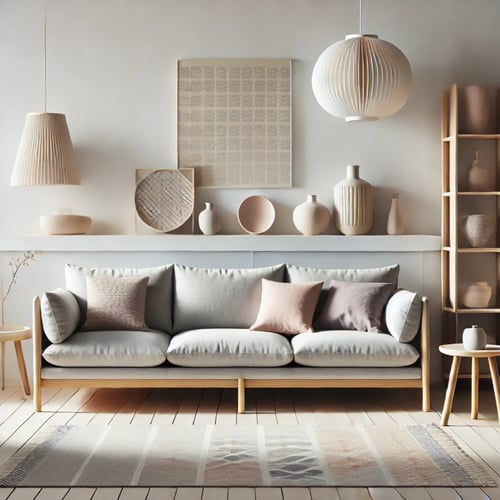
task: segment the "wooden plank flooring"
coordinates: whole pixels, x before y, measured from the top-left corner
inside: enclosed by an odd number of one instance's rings
[[[61,424],[86,425],[141,425],[150,423],[180,425],[276,424],[289,425],[308,423],[334,426],[355,424],[377,425],[439,422],[443,399],[443,391],[435,388],[432,393],[432,412],[422,412],[418,391],[398,389],[382,390],[343,389],[307,390],[273,390],[269,389],[247,390],[247,412],[241,416],[236,413],[236,390],[161,389],[97,390],[48,389],[43,391],[44,412],[33,414],[31,398],[24,399],[21,389],[8,388],[0,394],[0,463],[6,460],[36,432],[47,425]],[[500,487],[493,488],[235,488],[0,488],[0,500],[205,500],[455,500],[500,500]],[[480,388],[479,420],[470,420],[470,395],[467,387],[457,388],[452,415],[446,429],[469,454],[478,457],[500,485],[500,431],[492,390],[485,387]]]

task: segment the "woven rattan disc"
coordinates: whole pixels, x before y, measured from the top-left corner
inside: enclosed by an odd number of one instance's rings
[[[176,170],[157,170],[149,174],[137,184],[135,195],[135,204],[138,216],[146,225],[159,231],[168,232],[178,228],[187,221],[194,211],[194,191],[192,183],[180,172]]]

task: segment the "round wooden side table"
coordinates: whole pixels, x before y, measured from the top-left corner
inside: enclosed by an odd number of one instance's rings
[[[21,341],[27,339],[31,338],[32,334],[31,328],[25,326],[15,325],[2,325],[0,328],[1,356],[1,362],[2,366],[1,375],[1,386],[3,391],[5,388],[5,343],[9,341],[13,341],[15,349],[19,371],[22,382],[25,395],[30,395],[30,388],[23,354],[22,350]]]
[[[485,357],[488,361],[499,421],[500,421],[500,391],[499,378],[496,357],[500,357],[500,345],[493,345],[489,344],[482,350],[466,350],[462,344],[458,343],[454,344],[448,344],[439,346],[439,351],[444,354],[453,357],[441,420],[441,425],[446,427],[451,412],[461,359],[464,358],[471,358],[471,419],[477,419],[478,413],[479,391],[479,360]]]

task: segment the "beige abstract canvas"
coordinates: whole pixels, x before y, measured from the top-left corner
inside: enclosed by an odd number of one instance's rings
[[[232,188],[251,187],[283,188],[292,186],[291,165],[292,156],[291,81],[291,59],[191,59],[178,61],[178,164],[179,168],[192,167],[196,168],[196,185],[204,187]]]

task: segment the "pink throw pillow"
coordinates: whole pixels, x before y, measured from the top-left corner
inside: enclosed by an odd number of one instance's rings
[[[389,298],[395,289],[395,284],[391,283],[363,282],[356,282],[332,280],[324,306],[314,324],[315,330],[352,330],[372,332],[381,332],[382,314]]]
[[[285,334],[295,334],[313,331],[312,320],[319,297],[323,282],[297,283],[285,283],[262,279],[262,290],[260,307],[255,323],[251,326],[250,330],[268,331]]]

